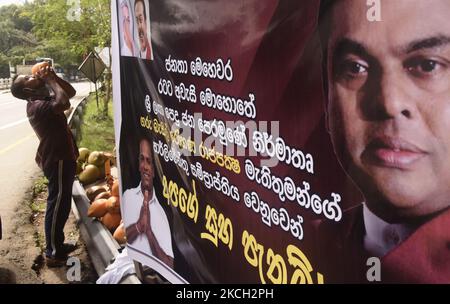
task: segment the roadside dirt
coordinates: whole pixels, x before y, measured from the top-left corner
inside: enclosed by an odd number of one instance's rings
[[[45,210],[47,194],[44,181],[41,177],[30,190],[26,193],[24,202],[19,204],[15,211],[15,217],[12,222],[12,230],[0,242],[0,284],[66,284],[71,283],[94,284],[97,278],[97,275],[87,253],[86,247],[81,238],[73,214],[71,213],[65,227],[65,231],[66,241],[76,241],[78,245],[78,249],[69,255],[80,260],[81,270],[80,268],[81,281],[68,281],[67,274],[69,266],[57,268],[48,268],[45,264],[43,250],[45,246],[44,227]]]

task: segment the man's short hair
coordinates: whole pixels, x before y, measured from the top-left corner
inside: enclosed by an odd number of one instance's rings
[[[328,42],[330,35],[332,23],[332,7],[340,0],[321,0],[320,3],[317,30],[320,42],[322,54],[322,63],[323,87],[327,96],[328,90],[328,84],[327,75],[328,67],[327,69],[328,61],[327,63]]]
[[[18,77],[21,75],[15,75],[12,80],[12,84],[10,88],[12,95],[17,98],[25,100],[28,98],[27,94],[25,94],[24,89],[24,84],[22,79],[22,81],[18,80]]]
[[[146,134],[142,134],[139,139],[139,152],[140,150],[140,145],[142,141],[146,141],[149,145],[151,153],[150,152],[151,156],[152,161],[151,161],[153,168],[154,166],[154,158],[153,141],[152,137]]]
[[[144,0],[136,0],[134,6],[136,9],[136,5],[140,2],[142,3],[144,10],[143,9],[144,13],[144,17],[146,21],[147,19],[146,12],[146,8]]]
[[[331,21],[332,6],[336,4],[339,0],[321,0],[320,3],[319,13],[318,18],[318,26],[317,26],[321,43],[322,45],[322,49],[326,49],[330,33],[332,19]]]

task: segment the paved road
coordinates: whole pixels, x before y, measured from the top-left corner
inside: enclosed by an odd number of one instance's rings
[[[11,220],[14,216],[14,212],[18,203],[22,202],[25,192],[32,184],[33,179],[39,174],[39,169],[34,161],[35,154],[38,146],[38,140],[28,122],[26,115],[26,102],[21,100],[15,99],[10,93],[0,92],[0,196],[0,213],[2,220],[4,237],[6,237],[11,228]],[[91,85],[85,82],[72,84],[77,91],[77,95],[73,98],[72,103],[88,95],[91,90]]]

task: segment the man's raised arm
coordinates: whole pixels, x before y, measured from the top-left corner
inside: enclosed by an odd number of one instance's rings
[[[76,95],[76,91],[70,83],[59,77],[55,74],[55,78],[57,82],[65,92],[70,100],[72,98]]]

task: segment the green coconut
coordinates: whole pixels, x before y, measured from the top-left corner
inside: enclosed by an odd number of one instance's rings
[[[79,175],[83,170],[84,163],[80,161],[77,161],[76,174],[77,175]]]
[[[100,168],[100,167],[104,166],[104,164],[107,159],[103,152],[95,151],[94,151],[89,155],[88,159],[88,163],[92,165],[94,165]]]
[[[99,167],[98,167],[100,174],[99,178],[105,178],[106,174],[105,170],[105,166],[104,165]]]
[[[99,179],[101,174],[100,170],[94,165],[87,165],[83,171],[83,172],[80,173],[79,178],[80,182],[84,185],[87,185],[93,183]]]
[[[77,160],[81,162],[86,162],[86,161],[88,158],[90,154],[90,153],[89,149],[85,148],[79,148],[79,156]]]

